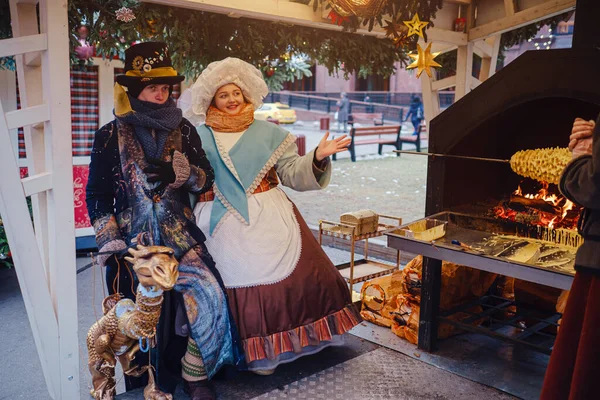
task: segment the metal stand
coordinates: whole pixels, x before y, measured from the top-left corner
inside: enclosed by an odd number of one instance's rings
[[[502,340],[530,347],[537,351],[550,354],[555,336],[544,331],[556,326],[562,314],[554,313],[543,318],[532,317],[531,313],[519,310],[518,314],[510,310],[514,302],[495,296],[485,296],[477,300],[441,314],[439,309],[442,278],[441,273],[442,260],[489,272],[565,290],[569,290],[574,276],[567,273],[535,266],[487,255],[451,244],[453,238],[468,242],[467,238],[483,238],[485,232],[476,230],[477,226],[503,232],[500,226],[489,225],[500,223],[491,220],[485,225],[485,219],[448,212],[433,215],[427,218],[450,221],[445,236],[433,242],[428,242],[409,238],[392,231],[386,232],[389,247],[415,254],[423,254],[423,265],[421,287],[421,303],[418,342],[419,349],[431,352],[436,350],[438,328],[439,322],[451,324],[467,331],[483,334]],[[461,322],[450,317],[457,312],[472,314]],[[534,321],[534,325],[526,329],[520,323],[526,319]],[[511,316],[507,320],[493,317],[500,311]],[[471,323],[481,319],[490,325],[473,326]],[[519,227],[516,223],[512,232],[523,232],[528,226]],[[476,304],[484,310],[479,313],[469,312]]]
[[[391,225],[380,223],[376,232],[360,235],[356,235],[356,227],[352,225],[324,220],[319,220],[319,244],[322,244],[323,236],[329,236],[335,238],[345,239],[350,241],[350,251],[351,255],[350,262],[337,265],[336,266],[342,276],[348,281],[350,288],[350,295],[354,294],[352,289],[354,284],[388,274],[399,269],[400,263],[400,250],[397,250],[397,256],[395,265],[388,264],[373,260],[368,258],[368,239],[383,236],[384,232],[389,230],[398,228],[402,223],[402,218],[391,216],[379,215],[380,218],[387,218],[397,221],[399,225]],[[364,259],[355,261],[355,257],[356,241],[365,240]]]

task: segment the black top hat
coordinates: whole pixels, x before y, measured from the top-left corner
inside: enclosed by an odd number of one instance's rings
[[[124,86],[135,85],[166,84],[172,85],[182,81],[186,78],[178,73],[172,66],[167,44],[163,42],[146,42],[133,45],[125,51],[125,74],[117,76],[117,82]]]

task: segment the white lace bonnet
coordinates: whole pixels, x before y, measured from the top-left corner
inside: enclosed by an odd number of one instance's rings
[[[268,88],[264,80],[261,72],[254,66],[240,59],[229,57],[219,61],[210,63],[198,78],[191,88],[191,106],[183,111],[183,116],[189,120],[192,124],[197,125],[203,124],[206,118],[206,113],[218,89],[224,85],[232,83],[236,85],[241,89],[244,96],[253,106],[255,110],[261,106],[264,99],[268,93]]]

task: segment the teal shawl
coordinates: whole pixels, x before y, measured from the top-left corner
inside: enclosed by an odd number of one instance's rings
[[[199,126],[198,131],[204,149],[215,173],[214,189],[215,197],[210,219],[210,234],[211,236],[228,210],[232,212],[245,223],[250,224],[247,199],[254,191],[268,171],[272,168],[290,144],[294,142],[295,137],[277,125],[264,121],[255,120],[228,153],[230,160],[224,160],[220,153],[211,128],[205,125]],[[227,165],[231,161],[239,178],[235,176]]]

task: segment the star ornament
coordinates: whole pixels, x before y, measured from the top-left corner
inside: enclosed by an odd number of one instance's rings
[[[399,36],[391,38],[392,43],[394,44],[396,49],[400,48],[401,47],[407,46],[408,42],[408,38],[406,35],[403,35]]]
[[[431,42],[424,51],[418,43],[417,45],[418,55],[410,54],[408,55],[415,61],[406,67],[406,69],[413,69],[417,68],[417,78],[420,78],[421,74],[424,70],[431,79],[432,76],[431,71],[431,67],[441,67],[440,64],[434,61],[434,58],[440,54],[439,52],[431,53]]]
[[[422,38],[424,38],[423,33],[423,29],[427,24],[428,26],[429,22],[422,22],[419,18],[418,14],[415,14],[412,19],[413,20],[407,21],[403,21],[403,22],[409,29],[407,35],[409,37],[416,34]]]
[[[386,24],[387,25],[383,28],[386,32],[386,37],[395,37],[399,36],[400,26],[395,21],[391,20],[385,20]]]

